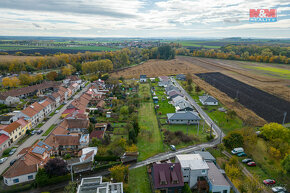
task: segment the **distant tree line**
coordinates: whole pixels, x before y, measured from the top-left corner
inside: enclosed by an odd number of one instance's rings
[[[76,71],[84,71],[84,73],[96,72],[97,71],[107,72],[115,69],[119,69],[125,67],[145,61],[149,59],[171,59],[175,57],[175,51],[171,45],[164,45],[159,47],[155,47],[148,49],[133,48],[131,49],[125,48],[121,50],[109,52],[89,52],[73,54],[64,54],[60,53],[52,56],[42,56],[35,58],[29,58],[10,61],[4,61],[0,62],[0,71],[5,73],[18,73],[23,71],[26,72],[31,72],[39,70],[52,69],[61,68],[69,64],[73,66]]]
[[[224,59],[237,60],[252,61],[259,62],[274,63],[289,64],[290,62],[289,58],[290,56],[290,51],[289,47],[271,46],[246,45],[228,45],[222,47],[218,49],[207,49],[195,50],[191,53],[188,49],[184,48],[180,48],[176,49],[176,54],[179,55],[189,55],[201,57],[214,58]]]

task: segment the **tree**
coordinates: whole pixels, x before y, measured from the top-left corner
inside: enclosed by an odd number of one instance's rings
[[[127,152],[137,152],[138,150],[137,146],[134,144],[130,145],[132,146],[127,146],[126,149]]]
[[[45,184],[46,184],[47,180],[48,182],[49,177],[45,170],[46,169],[40,168],[37,173],[36,176],[35,180],[38,185],[41,186]]]
[[[121,164],[119,165],[114,166],[108,170],[111,172],[111,175],[115,182],[125,182],[128,174],[129,169],[128,171],[128,167],[130,166],[125,166]]]
[[[231,149],[239,147],[243,147],[244,143],[243,137],[241,133],[237,131],[234,131],[230,132],[225,138],[224,136],[223,142],[226,147]]]
[[[232,165],[226,164],[225,169],[225,171],[228,177],[232,180],[237,178],[241,175],[241,171],[234,165]]]
[[[192,85],[188,85],[187,84],[186,89],[189,93],[193,91],[193,89]]]
[[[186,80],[188,85],[191,85],[192,83],[192,75],[189,73],[187,73],[186,76]]]
[[[283,160],[282,159],[281,165],[283,169],[286,173],[290,174],[290,154],[287,154]]]
[[[20,82],[20,81],[17,77],[13,77],[10,79],[10,83],[11,87],[15,87],[19,86]]]
[[[268,123],[270,124],[265,124],[261,129],[261,135],[262,135],[267,139],[271,141],[279,139],[281,139],[281,140],[289,143],[290,135],[290,130],[286,128],[280,124],[276,123]]]
[[[2,83],[3,87],[10,87],[10,78],[9,77],[5,77],[2,79]]]
[[[195,87],[195,92],[197,93],[201,92],[201,88],[197,85]]]
[[[62,68],[62,73],[64,76],[68,76],[72,74],[74,71],[75,73],[75,69],[72,65],[68,64],[66,64],[68,65]]]
[[[183,189],[182,188],[182,193],[191,193],[191,190],[188,184],[186,183],[185,182]]]
[[[122,106],[120,110],[120,114],[127,116],[129,113],[129,111],[128,106]]]
[[[23,74],[23,73],[19,75],[19,79],[22,85],[28,85],[32,82],[31,78],[29,74]]]
[[[60,176],[64,175],[68,173],[67,167],[67,163],[63,160],[58,158],[53,158],[55,159],[50,159],[44,166],[46,173],[50,176]]]
[[[48,80],[54,81],[55,80],[57,76],[57,72],[56,71],[52,71],[50,72],[49,72],[46,76]]]
[[[42,74],[40,73],[39,73],[35,75],[36,82],[42,82],[43,80],[44,79]]]
[[[65,193],[76,193],[78,183],[77,185],[77,182],[69,182],[69,183],[66,187],[65,185],[64,192]]]

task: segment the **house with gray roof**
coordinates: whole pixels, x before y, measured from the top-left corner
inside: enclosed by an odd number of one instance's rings
[[[215,163],[216,161],[215,157],[213,157],[213,156],[210,152],[206,151],[194,151],[195,154],[200,154],[202,156],[205,161],[211,161]]]
[[[226,179],[221,172],[213,162],[206,162],[209,168],[208,173],[207,179],[208,177],[209,190],[212,192],[231,193],[230,192],[231,187],[229,183]]]
[[[145,82],[147,82],[147,76],[145,75],[140,75],[140,83]]]
[[[204,105],[218,105],[218,100],[213,97],[209,95],[202,95],[204,96],[199,96],[199,98],[200,102]]]
[[[180,102],[175,106],[176,112],[179,111],[194,111],[194,108],[188,103],[190,102],[185,101],[181,101],[183,102]]]
[[[188,111],[179,111],[175,113],[168,113],[167,115],[167,119],[169,124],[199,124],[199,122],[201,119],[196,112]]]
[[[179,96],[176,97],[172,99],[172,103],[175,107],[178,103],[186,101],[184,98],[185,97]]]
[[[177,80],[180,80],[185,81],[186,79],[186,75],[182,74],[177,74],[176,77]]]
[[[178,96],[183,96],[181,92],[180,91],[172,90],[168,92],[168,96],[171,100],[172,99]]]

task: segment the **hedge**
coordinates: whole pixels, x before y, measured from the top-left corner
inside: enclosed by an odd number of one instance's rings
[[[97,154],[94,158],[95,161],[116,161],[120,158],[119,157],[115,156],[97,156]]]
[[[114,162],[116,163],[107,164],[99,166],[94,168],[93,171],[96,171],[94,172],[99,171],[105,169],[110,168],[116,165],[122,164],[122,162]]]
[[[50,185],[59,183],[70,180],[71,179],[71,175],[69,174],[68,174],[64,176],[60,176],[49,178],[45,183],[41,184],[39,184],[37,185],[41,187]]]
[[[33,184],[25,184],[27,185],[19,186],[18,185],[15,187],[8,188],[4,190],[0,190],[0,193],[13,193],[20,192],[24,191],[29,190],[33,187]]]

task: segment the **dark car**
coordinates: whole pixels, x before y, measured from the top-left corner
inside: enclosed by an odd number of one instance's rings
[[[237,154],[238,157],[242,157],[247,156],[247,154],[243,152]]]
[[[37,133],[39,135],[44,131],[42,130],[38,130]]]
[[[251,158],[245,158],[247,159],[243,159],[242,162],[243,163],[247,163],[253,161]]]
[[[262,182],[266,185],[272,185],[276,183],[275,180],[271,179],[267,179]]]
[[[250,166],[256,166],[256,163],[254,162],[248,162],[247,165]]]
[[[9,154],[10,156],[14,154],[17,150],[17,148],[14,148],[10,150]]]
[[[18,160],[16,159],[15,159],[10,162],[10,166],[11,166]]]

